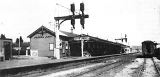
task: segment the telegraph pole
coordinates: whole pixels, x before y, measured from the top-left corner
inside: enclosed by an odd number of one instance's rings
[[[18,53],[20,57],[20,36],[19,37],[19,50]],[[20,35],[20,33],[18,34]]]
[[[80,19],[80,23],[81,23],[83,30],[84,28],[84,23],[85,19],[84,21],[85,18],[89,18],[89,15],[85,15],[84,12],[84,3],[81,3],[80,6],[80,10],[82,13],[83,14],[75,15],[75,7],[74,3],[69,6],[71,7],[70,10],[72,13],[72,15],[65,16],[55,17],[54,18],[56,22],[56,47],[54,53],[56,58],[59,59],[60,59],[60,51],[59,44],[60,46],[59,32],[60,26],[63,22],[67,20],[71,20],[71,24],[73,27],[74,30],[75,28],[75,19]],[[81,47],[82,49],[83,52],[83,48],[82,47],[84,46]],[[82,40],[81,44],[83,42]],[[60,21],[61,19],[61,23]]]

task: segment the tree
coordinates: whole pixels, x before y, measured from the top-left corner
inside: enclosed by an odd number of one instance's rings
[[[19,36],[21,37],[16,39],[16,44],[19,44],[19,41],[20,41],[21,45],[23,42],[22,36]],[[19,39],[20,39],[20,40],[19,40]]]
[[[16,39],[16,44],[19,44],[19,38]]]
[[[21,35],[20,38],[20,43],[23,43],[23,40]]]

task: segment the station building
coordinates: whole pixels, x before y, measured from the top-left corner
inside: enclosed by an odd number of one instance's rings
[[[126,46],[126,45],[119,43],[113,42],[95,37],[83,34],[83,35],[74,34],[73,32],[60,31],[59,33],[60,47],[60,57],[71,56],[81,56],[81,44],[80,40],[76,40],[73,38],[78,37],[88,37],[88,40],[84,41],[84,52],[85,50],[87,54],[88,53],[93,56],[107,55],[114,54],[124,53],[123,48],[127,47]],[[28,38],[30,38],[30,55],[33,56],[49,57],[53,57],[55,55],[54,52],[56,44],[56,36],[54,31],[52,31],[53,29],[48,28],[44,26],[42,26],[36,30],[29,35]]]
[[[28,38],[30,38],[30,55],[33,56],[49,57],[54,56],[54,49],[56,45],[56,36],[54,31],[53,30],[53,29],[48,28],[44,26],[42,26],[36,30],[29,35],[28,34]],[[59,38],[61,43],[60,44],[60,53],[61,57],[65,56],[69,56],[70,54],[70,48],[68,42],[71,39],[76,36],[78,35],[71,32],[61,31],[60,29],[60,31],[59,34],[60,32]]]
[[[12,57],[12,39],[6,38],[4,39],[0,38],[0,60],[2,61],[6,60],[10,60]]]

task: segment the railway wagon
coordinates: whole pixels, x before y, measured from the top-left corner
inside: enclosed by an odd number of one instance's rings
[[[155,53],[156,45],[153,41],[143,41],[142,44],[142,53],[144,57],[153,57]]]
[[[160,60],[160,48],[156,48],[155,51],[155,57],[158,57],[156,58]]]

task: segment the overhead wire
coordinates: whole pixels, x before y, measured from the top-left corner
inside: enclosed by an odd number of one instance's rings
[[[59,6],[60,6],[66,9],[70,10],[70,9],[64,6],[57,3],[55,4]],[[80,14],[80,13],[75,11],[75,13]]]

